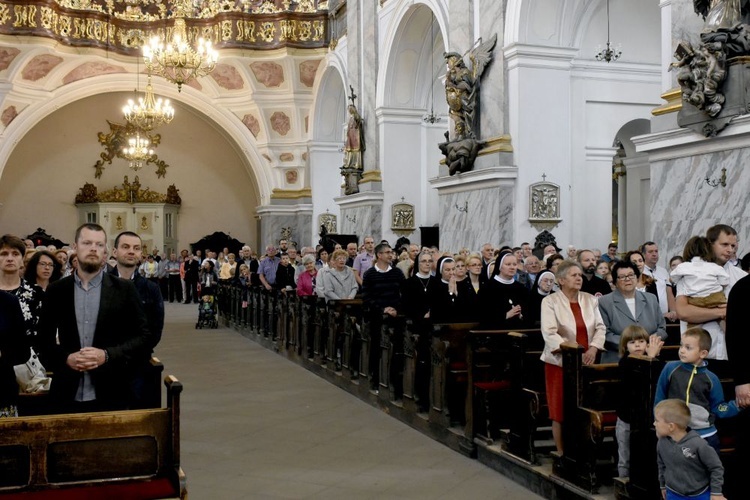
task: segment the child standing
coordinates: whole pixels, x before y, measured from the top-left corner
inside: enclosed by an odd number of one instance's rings
[[[701,328],[691,328],[683,333],[679,351],[680,360],[667,363],[662,372],[657,383],[655,398],[655,405],[665,399],[678,399],[685,401],[690,411],[690,427],[703,438],[719,453],[719,440],[714,422],[715,418],[727,418],[739,414],[739,408],[736,401],[725,402],[721,382],[713,372],[709,371],[705,360],[711,347],[711,338],[708,332]]]
[[[655,406],[655,428],[658,439],[657,448],[658,475],[663,498],[667,500],[695,499],[702,500],[726,500],[722,493],[723,479],[723,467],[716,451],[710,446],[693,430],[686,430],[691,418],[690,411],[685,403],[677,399],[665,399]]]
[[[649,336],[645,329],[638,325],[630,325],[624,329],[620,337],[619,352],[621,357],[619,363],[622,383],[625,384],[625,363],[629,355],[638,355],[652,357],[657,357],[664,343],[657,333]],[[620,403],[617,409],[616,436],[618,448],[618,476],[624,478],[629,476],[631,406],[626,398],[620,398]],[[628,394],[628,387],[622,387],[622,394]]]
[[[669,275],[676,287],[677,295],[685,295],[689,304],[703,308],[714,308],[727,304],[727,298],[723,290],[729,283],[729,275],[723,268],[714,262],[714,254],[710,243],[706,237],[694,236],[687,243],[684,248],[683,255],[684,262],[676,266]],[[712,336],[713,347],[714,351],[710,354],[712,359],[726,359],[726,350],[723,333],[724,325],[712,322],[706,328]],[[687,324],[687,328],[692,328],[701,325]]]

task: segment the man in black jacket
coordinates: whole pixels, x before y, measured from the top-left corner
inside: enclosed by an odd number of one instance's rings
[[[140,297],[133,283],[107,274],[103,266],[106,256],[106,233],[100,225],[87,223],[77,229],[75,240],[75,248],[79,263],[75,273],[48,286],[39,324],[41,343],[40,357],[45,367],[54,373],[54,381],[50,390],[50,397],[57,411],[74,413],[125,409],[131,405],[131,382],[134,378],[133,363],[147,359],[154,343]]]

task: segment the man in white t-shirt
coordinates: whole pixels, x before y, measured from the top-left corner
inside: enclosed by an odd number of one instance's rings
[[[689,304],[678,282],[676,302],[676,309],[681,322],[681,331],[685,331],[687,323],[700,324],[712,335],[712,347],[707,358],[714,359],[727,359],[726,347],[724,339],[724,333],[719,323],[726,318],[726,306],[711,308],[701,308]],[[737,248],[737,231],[728,225],[718,224],[708,229],[706,236],[711,244],[715,259],[717,264],[723,267],[729,276],[729,285],[723,290],[728,298],[731,289],[737,281],[747,274],[729,262],[730,258]]]
[[[664,317],[671,320],[676,319],[669,309],[669,304],[667,294],[667,287],[669,283],[669,273],[665,268],[658,265],[659,257],[658,245],[655,242],[649,241],[642,245],[641,252],[643,253],[645,266],[644,265],[643,273],[655,279],[658,300],[660,308]]]

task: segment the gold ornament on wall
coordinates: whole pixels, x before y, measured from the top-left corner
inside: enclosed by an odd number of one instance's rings
[[[130,124],[123,125],[111,122],[107,119],[110,129],[109,133],[101,132],[98,133],[98,142],[104,146],[105,151],[100,154],[100,159],[94,164],[95,174],[95,178],[101,178],[105,165],[109,164],[111,165],[114,158],[128,159],[123,154],[123,149],[128,147],[128,139],[135,136],[138,129]],[[157,177],[162,178],[166,176],[166,169],[170,166],[158,157],[156,153],[143,160],[145,164],[155,164]],[[151,147],[155,147],[159,145],[161,141],[161,134],[150,134],[140,131],[144,138],[148,139]]]

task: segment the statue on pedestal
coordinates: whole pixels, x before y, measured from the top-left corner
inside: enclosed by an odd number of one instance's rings
[[[676,61],[670,65],[670,69],[678,69],[677,80],[682,90],[683,106],[678,115],[678,124],[708,136],[714,136],[725,127],[734,116],[747,113],[750,96],[745,90],[750,79],[750,72],[744,67],[750,52],[750,32],[748,25],[750,10],[750,0],[693,0],[694,9],[705,21],[700,37],[700,43],[694,45],[686,41],[680,41],[674,55]]]
[[[363,153],[365,149],[364,124],[362,119],[354,103],[357,96],[354,92],[353,87],[350,86],[351,93],[349,97],[351,103],[348,107],[349,116],[346,131],[344,150],[344,159],[341,172],[345,179],[345,194],[348,195],[358,193],[359,189],[358,185],[362,176],[363,168]]]
[[[478,140],[479,134],[479,99],[480,79],[486,67],[492,60],[492,51],[496,43],[497,35],[493,35],[489,41],[484,42],[480,39],[477,45],[464,55],[454,52],[444,53],[447,66],[445,85],[449,113],[453,126],[449,131],[446,137],[446,142],[438,144],[446,159],[446,163],[449,167],[450,175],[460,172],[466,172],[472,170],[477,153],[482,143]],[[471,62],[471,69],[467,67],[465,59],[466,54]]]

